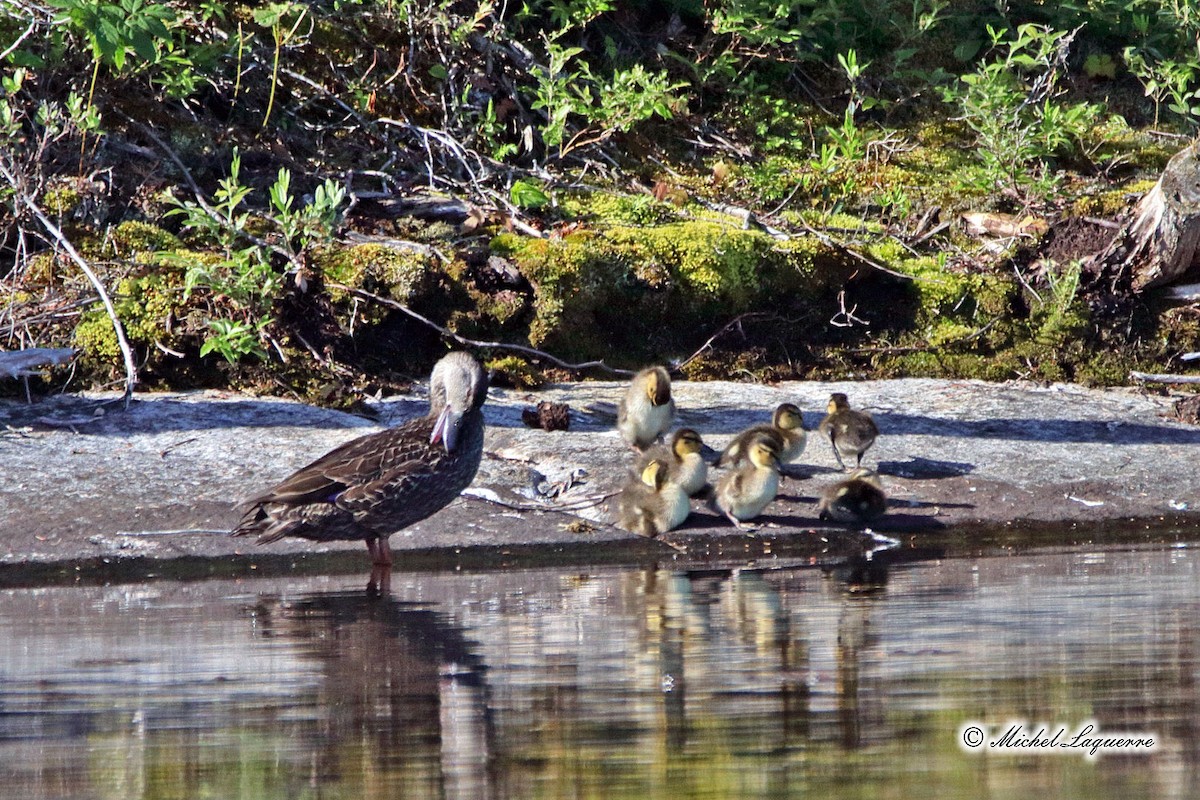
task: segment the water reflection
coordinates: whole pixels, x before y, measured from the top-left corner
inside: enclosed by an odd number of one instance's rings
[[[654,567],[393,575],[388,591],[369,591],[335,578],[19,590],[0,595],[0,797],[386,797],[427,798],[652,797],[923,796],[1192,797],[1197,776],[1200,697],[1197,690],[1198,558],[1192,548],[1150,547],[1138,550],[1029,554],[941,560],[933,553],[900,550],[834,566],[685,570]],[[1075,725],[1092,718],[1105,730],[1153,733],[1162,745],[1152,756],[982,755],[962,752],[954,736],[968,719],[999,725],[1010,719]]]
[[[374,579],[368,589],[307,595],[291,600],[280,596],[262,595],[253,607],[256,634],[263,638],[281,638],[295,642],[299,654],[320,664],[321,680],[311,699],[316,709],[324,709],[320,724],[310,732],[314,775],[320,782],[343,781],[345,771],[363,769],[362,758],[371,760],[370,769],[419,792],[419,796],[484,799],[490,796],[487,768],[492,752],[485,666],[465,632],[443,613],[417,604],[400,602],[377,589]],[[348,765],[345,758],[347,746],[354,752]]]

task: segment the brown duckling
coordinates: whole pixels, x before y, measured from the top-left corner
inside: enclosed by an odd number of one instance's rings
[[[617,523],[622,529],[652,538],[681,525],[690,512],[690,503],[683,489],[667,480],[668,462],[651,458],[639,474],[632,477],[619,493]]]
[[[717,466],[735,466],[745,459],[748,445],[756,436],[764,434],[775,437],[778,443],[779,461],[783,464],[794,463],[804,451],[807,440],[807,432],[803,426],[803,418],[800,409],[792,403],[783,403],[777,407],[773,413],[771,423],[753,426],[739,433],[727,446],[717,462]]]
[[[861,466],[862,455],[873,445],[878,434],[878,430],[873,420],[869,414],[851,409],[845,393],[832,393],[828,405],[828,414],[819,425],[819,432],[829,439],[836,458],[843,469],[847,469],[844,458],[855,457],[855,467]]]
[[[430,410],[427,416],[347,442],[300,469],[269,490],[241,504],[249,507],[232,536],[256,535],[258,545],[290,536],[319,541],[363,539],[375,564],[391,565],[388,536],[433,514],[452,501],[472,482],[481,461],[484,436],[483,406],[489,382],[477,359],[464,352],[451,352],[436,364],[430,377]]]
[[[714,495],[714,501],[717,509],[739,528],[748,528],[745,522],[758,516],[777,495],[779,483],[779,447],[776,439],[766,434],[760,434],[752,439],[747,449],[746,458],[738,468],[724,475],[717,484]]]
[[[659,440],[671,425],[675,414],[675,404],[671,394],[671,381],[667,370],[660,366],[651,366],[636,374],[619,404],[617,428],[627,443],[641,451]]]
[[[886,513],[887,499],[877,474],[871,470],[859,467],[852,471],[847,478],[825,488],[818,503],[819,519],[843,522],[868,522]]]
[[[658,459],[667,465],[666,480],[678,486],[689,496],[694,496],[701,492],[708,484],[707,479],[708,466],[702,455],[703,442],[699,434],[693,429],[683,427],[672,435],[669,445],[659,445],[645,452],[638,462],[636,469],[639,475],[651,460]]]

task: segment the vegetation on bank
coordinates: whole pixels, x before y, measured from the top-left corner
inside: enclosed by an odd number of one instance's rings
[[[600,360],[615,368],[672,360],[686,376],[760,379],[918,375],[1124,382],[1131,368],[1168,372],[1180,354],[1200,349],[1200,314],[1154,293],[1122,294],[1093,279],[1085,258],[1105,245],[1114,220],[1149,184],[1200,123],[1200,19],[1190,4],[1111,0],[1070,3],[833,2],[531,0],[521,5],[423,0],[336,0],[258,4],[132,0],[15,0],[0,7],[0,348],[71,345],[81,350],[74,385],[112,382],[130,360],[143,386],[231,386],[341,403],[425,371],[449,335],[484,344],[501,376],[517,384],[602,370],[562,370],[562,364]],[[97,294],[108,293],[122,336]]]

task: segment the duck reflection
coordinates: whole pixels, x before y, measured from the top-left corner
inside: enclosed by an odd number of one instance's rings
[[[389,784],[402,779],[407,796],[480,799],[492,797],[489,769],[494,728],[489,714],[486,668],[476,646],[446,615],[424,604],[401,603],[373,584],[366,590],[303,595],[295,598],[263,597],[255,608],[260,635],[297,641],[304,653],[319,663],[323,679],[314,701],[320,708],[313,742],[314,780],[324,783],[341,779],[354,771],[378,773],[377,778]],[[374,782],[370,774],[363,776],[364,786]]]
[[[654,568],[644,572],[641,586],[645,604],[645,651],[651,655],[662,680],[661,727],[669,755],[677,756],[698,745],[695,737],[711,735],[714,719],[736,718],[738,708],[748,697],[775,698],[777,713],[771,721],[783,738],[781,747],[798,746],[809,727],[807,636],[784,610],[778,590],[754,570],[722,569],[695,569],[684,572]]]

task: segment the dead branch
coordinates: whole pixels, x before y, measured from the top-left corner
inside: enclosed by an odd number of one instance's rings
[[[740,314],[712,335],[692,354],[674,367],[675,370],[680,370],[711,348],[714,342],[723,335],[734,328],[740,329],[743,322],[752,319],[766,319],[778,317],[771,312],[753,311]]]
[[[889,268],[860,253],[842,242],[814,228],[801,218],[799,223],[812,235],[827,246],[832,248],[876,270],[904,280],[920,282],[925,281],[938,283],[937,279],[924,278],[903,273]]]
[[[195,198],[198,206],[211,218],[227,229],[235,232],[255,245],[271,251],[284,258],[298,272],[304,268],[293,252],[246,231],[233,229],[221,215],[208,204],[201,189],[180,157],[167,143],[150,128],[142,123],[124,114],[118,110],[117,113],[121,114],[126,120],[135,125],[158,146],[177,167]]]
[[[131,399],[134,388],[138,381],[136,364],[122,324],[103,284],[87,262],[79,253],[58,226],[46,215],[32,198],[22,190],[15,176],[4,163],[0,163],[0,173],[16,193],[16,201],[26,206],[46,231],[61,246],[68,256],[80,269],[92,285],[100,299],[113,325],[116,339],[124,361],[126,376],[124,395],[124,402],[126,409]]]
[[[843,327],[848,328],[856,324],[869,325],[869,322],[856,316],[855,312],[859,309],[856,303],[852,309],[847,309],[845,303],[845,291],[841,290],[838,294],[838,303],[841,310],[829,320],[829,324],[835,327]]]
[[[610,367],[601,360],[573,364],[562,360],[548,353],[528,346],[499,342],[474,340],[460,335],[436,323],[403,304],[388,298],[360,289],[334,282],[328,282],[324,285],[400,311],[410,317],[435,330],[444,337],[464,345],[485,349],[504,350],[523,353],[548,362],[560,368],[575,372],[595,369],[619,376],[632,376],[635,372]]]
[[[1145,382],[1154,382],[1180,384],[1193,384],[1200,383],[1200,375],[1163,374],[1145,373],[1137,371],[1130,371],[1130,379]]]

